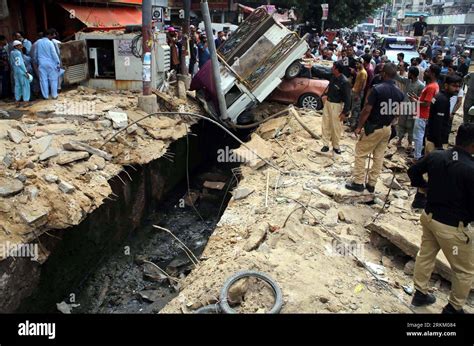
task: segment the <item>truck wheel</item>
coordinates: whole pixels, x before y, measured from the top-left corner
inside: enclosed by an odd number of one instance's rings
[[[255,122],[255,118],[254,114],[250,111],[245,111],[237,117],[237,124],[240,125],[247,125],[252,123]]]
[[[295,61],[288,67],[285,73],[285,78],[288,79],[292,79],[296,77],[300,74],[302,66],[301,65],[300,61]]]
[[[305,108],[314,110],[318,110],[322,109],[323,104],[321,98],[315,94],[308,93],[301,96],[299,100],[298,104],[301,108]]]

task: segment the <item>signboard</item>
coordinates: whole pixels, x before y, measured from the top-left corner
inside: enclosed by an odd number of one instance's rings
[[[322,16],[321,20],[326,20],[328,19],[329,5],[327,4],[321,4],[322,10]]]
[[[163,22],[163,14],[164,10],[162,7],[158,7],[154,6],[152,9],[152,20],[156,21]]]
[[[169,8],[165,8],[163,14],[163,20],[166,21],[171,21],[171,12]]]
[[[118,56],[133,56],[132,49],[131,51],[132,40],[118,40]]]

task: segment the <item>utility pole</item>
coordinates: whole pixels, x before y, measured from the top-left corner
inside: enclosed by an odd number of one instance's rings
[[[227,108],[225,98],[222,89],[220,73],[220,69],[218,60],[217,51],[213,37],[212,25],[210,13],[207,0],[201,0],[201,11],[203,16],[203,20],[205,25],[206,35],[208,39],[207,42],[210,53],[211,59],[211,64],[213,80],[215,86],[216,94],[219,106],[220,116],[222,120],[228,119]]]
[[[181,67],[180,65],[182,75],[189,75],[189,70],[186,64],[186,57],[188,56],[189,52],[190,27],[190,18],[191,4],[191,0],[183,0],[184,10],[185,15],[183,29],[183,36],[181,41],[182,45],[181,60]]]
[[[381,33],[384,34],[385,32],[385,23],[386,9],[387,5],[384,5],[383,9],[382,18],[382,29]]]
[[[152,4],[151,0],[143,0],[142,5],[142,35],[143,57],[143,95],[146,96],[151,95],[151,50],[153,42],[152,29]]]
[[[152,0],[143,0],[142,5],[142,35],[143,61],[143,95],[138,96],[138,107],[148,113],[153,113],[158,111],[157,97],[152,94],[152,63],[155,63],[152,60],[153,35],[152,30]]]

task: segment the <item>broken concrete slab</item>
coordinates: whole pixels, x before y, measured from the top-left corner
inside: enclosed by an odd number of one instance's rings
[[[17,194],[21,192],[24,188],[24,186],[22,182],[17,179],[10,178],[6,177],[0,177],[0,197],[9,197]]]
[[[106,118],[111,120],[115,129],[117,129],[125,127],[128,125],[128,117],[127,113],[123,112],[113,111],[108,111],[108,113],[106,116]]]
[[[55,162],[60,165],[63,165],[88,158],[89,158],[89,153],[84,151],[80,151],[76,152],[62,152],[58,157]]]
[[[54,147],[49,147],[48,149],[41,154],[40,153],[39,159],[40,161],[44,161],[48,159],[56,156],[59,155],[60,151],[60,150]]]
[[[204,187],[209,189],[218,190],[220,191],[225,187],[226,183],[224,182],[217,182],[205,181],[203,185]]]
[[[41,154],[45,152],[49,147],[50,146],[53,139],[53,135],[49,135],[36,139],[30,142],[30,145],[33,150],[36,154]]]
[[[66,143],[62,146],[65,150],[74,151],[84,151],[90,153],[91,155],[95,155],[103,158],[108,161],[112,160],[112,156],[106,152],[102,150],[93,147],[85,143],[77,141],[73,141]]]
[[[287,122],[288,121],[287,117],[280,117],[278,118],[272,119],[266,122],[261,126],[259,127],[258,132],[258,133],[261,137],[262,138],[266,140],[276,137],[278,134],[283,128]]]
[[[393,215],[384,215],[375,223],[371,222],[366,225],[366,229],[376,233],[387,239],[405,253],[415,259],[420,248],[422,232],[421,227],[413,224],[413,222],[407,221]],[[450,282],[452,273],[449,263],[444,255],[442,251],[440,251],[437,256],[434,271]]]
[[[10,139],[12,141],[17,144],[20,144],[25,137],[25,136],[21,131],[14,129],[9,129],[7,132],[8,136]]]
[[[341,203],[348,203],[352,202],[359,203],[366,203],[372,201],[374,198],[373,194],[371,194],[365,191],[361,193],[352,191],[345,188],[345,183],[329,183],[327,184],[323,184],[318,187],[321,192],[328,196],[332,197],[336,202]]]
[[[41,206],[35,206],[34,208],[28,207],[23,210],[19,212],[20,216],[23,220],[25,222],[30,225],[40,226],[41,225],[47,222],[47,217],[50,211],[46,208]]]
[[[46,132],[47,134],[54,135],[75,135],[76,133],[76,128],[74,124],[50,124],[42,126],[36,128],[36,131],[42,132]]]
[[[51,174],[47,174],[43,176],[44,180],[49,183],[56,183],[59,179],[57,175]]]
[[[75,191],[75,187],[67,182],[61,181],[58,186],[59,189],[63,192],[67,194],[69,194]]]
[[[249,252],[258,248],[262,243],[264,241],[269,228],[269,226],[266,222],[266,224],[261,224],[257,227],[251,230],[251,232],[250,236],[247,240],[243,248],[245,251]]]
[[[247,197],[256,190],[252,189],[254,188],[244,187],[239,187],[232,192],[234,201],[235,200],[238,200],[243,199]]]
[[[92,155],[88,161],[90,163],[98,167],[96,168],[99,170],[100,170],[104,169],[106,165],[105,159],[102,157],[96,155]]]
[[[233,154],[236,155],[240,162],[244,162],[254,169],[257,169],[264,166],[268,160],[272,158],[273,154],[273,150],[271,149],[271,145],[264,140],[258,135],[255,132],[252,136],[250,141],[246,143],[245,142],[246,146],[242,146],[237,149],[233,150]]]

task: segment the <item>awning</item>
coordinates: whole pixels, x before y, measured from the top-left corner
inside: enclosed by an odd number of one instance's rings
[[[421,17],[419,16],[429,17],[430,15],[429,13],[423,12],[406,12],[405,15],[405,17]]]
[[[102,28],[123,27],[127,25],[142,25],[142,14],[141,9],[133,7],[92,7],[69,4],[59,4],[73,16],[85,24],[88,28]]]

